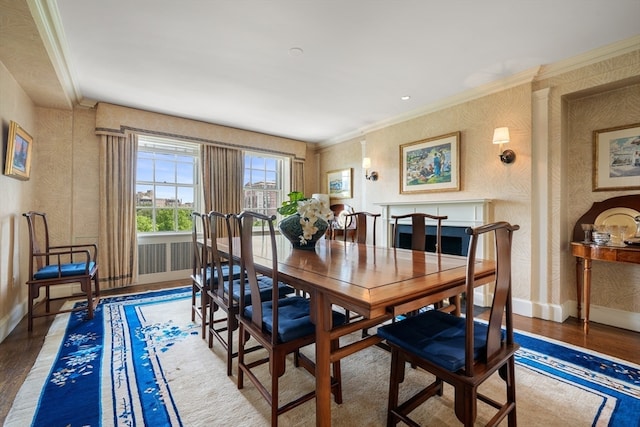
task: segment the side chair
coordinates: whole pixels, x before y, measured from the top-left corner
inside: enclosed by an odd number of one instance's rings
[[[391,366],[387,426],[393,426],[402,421],[412,426],[419,425],[408,414],[429,398],[443,394],[443,382],[450,384],[455,388],[455,415],[466,426],[473,426],[477,415],[477,399],[499,410],[486,425],[497,426],[507,415],[509,427],[516,427],[516,391],[514,355],[520,346],[514,340],[513,332],[511,286],[511,256],[512,234],[520,227],[506,222],[497,222],[467,229],[466,233],[471,236],[466,268],[466,294],[472,296],[475,287],[474,270],[478,243],[483,235],[494,240],[496,256],[496,277],[494,295],[488,324],[474,320],[473,304],[467,304],[464,318],[436,310],[431,310],[379,328],[377,333],[391,346]],[[435,380],[412,397],[399,404],[399,388],[405,377],[405,366],[407,362],[435,375]],[[478,392],[478,388],[497,371],[506,384],[506,403],[501,403]]]
[[[344,216],[344,226],[343,231],[344,241],[347,241],[348,228],[352,223],[355,224],[355,242],[366,245],[368,233],[368,218],[372,218],[372,222],[371,226],[372,232],[372,244],[376,246],[376,220],[382,215],[362,211],[346,214]]]
[[[240,262],[234,259],[234,237],[238,236],[235,215],[212,211],[206,216],[209,229],[208,257],[212,272],[209,286],[206,291],[209,303],[208,320],[208,347],[213,348],[213,338],[217,339],[226,351],[227,359],[227,376],[232,375],[232,359],[238,355],[233,350],[233,333],[238,327],[237,316],[239,312],[241,293],[241,285],[244,289],[244,296],[246,305],[251,305],[251,290],[247,281],[242,275]],[[257,282],[261,301],[272,299],[272,282],[269,277],[259,276]],[[279,283],[278,288],[279,296],[283,297],[294,290],[284,283]],[[218,238],[226,239],[229,250],[225,253],[218,249]],[[224,316],[215,316],[220,311],[224,312]],[[233,276],[228,275],[228,271],[234,271]],[[224,228],[224,233],[220,232]]]
[[[212,280],[216,281],[219,274],[226,280],[230,276],[236,278],[240,278],[240,265],[230,265],[226,262],[218,269],[213,269],[209,243],[211,240],[211,228],[208,214],[192,212],[192,231],[193,265],[191,277],[192,281],[192,306],[191,315],[192,321],[196,321],[196,317],[200,318],[201,322],[201,333],[203,340],[206,336],[209,317],[210,302],[208,293]]]
[[[271,253],[270,277],[274,285],[280,282],[276,236],[273,223],[276,216],[267,216],[256,212],[244,211],[239,216],[241,223],[241,255],[242,265],[251,289],[251,306],[247,305],[244,298],[240,297],[238,369],[238,389],[243,389],[245,374],[271,406],[271,426],[277,426],[279,415],[315,397],[315,391],[309,392],[288,403],[281,405],[279,401],[279,379],[285,372],[287,354],[293,354],[295,367],[302,365],[310,374],[315,375],[315,363],[300,352],[301,348],[315,343],[315,326],[311,320],[311,304],[309,299],[299,296],[279,298],[277,285],[272,287],[272,300],[262,302],[259,298],[258,275],[254,261],[253,238],[252,230],[257,222],[263,223],[267,233],[261,235],[265,251]],[[263,359],[249,361],[245,359],[245,347],[251,337],[255,340],[266,350],[266,355]],[[331,387],[336,403],[342,403],[340,361],[332,362],[333,372]],[[259,380],[260,374],[255,371],[267,363],[270,376],[270,387]],[[346,321],[343,314],[333,311],[333,325],[341,325]],[[330,344],[335,348],[339,344],[336,340]]]
[[[427,241],[426,237],[427,225],[427,220],[431,220],[436,222],[435,248],[435,254],[442,254],[442,221],[448,219],[449,216],[435,215],[424,213],[412,213],[401,215],[394,215],[390,218],[394,219],[394,226],[393,247],[399,247],[399,234],[398,229],[399,221],[409,218],[411,221],[411,227],[412,231],[411,238],[411,250],[425,251]],[[455,311],[456,314],[460,315],[460,296],[459,295],[449,298],[449,305],[445,306],[442,301],[434,304],[434,307],[446,311]]]
[[[33,318],[74,311],[87,310],[87,318],[92,319],[100,298],[97,257],[98,249],[96,244],[56,245],[51,245],[46,213],[31,211],[22,214],[27,220],[29,232],[29,278],[26,283],[28,287],[28,332],[33,331]],[[51,297],[50,288],[56,286],[70,284],[79,283],[82,291],[86,296],[87,305],[69,309],[51,311],[50,302],[69,297]],[[41,287],[45,287],[45,297],[37,302]],[[43,313],[36,313],[36,309],[42,304],[46,305]]]

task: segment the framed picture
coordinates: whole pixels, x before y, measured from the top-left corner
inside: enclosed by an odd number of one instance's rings
[[[338,170],[327,172],[327,187],[330,198],[339,199],[347,199],[353,197],[352,190],[352,171],[351,167],[346,169]]]
[[[33,140],[31,136],[15,122],[11,120],[8,137],[7,151],[5,165],[5,175],[24,180],[28,180],[30,176],[31,163]]]
[[[593,191],[622,190],[640,189],[640,123],[630,125],[593,131]]]
[[[459,161],[460,139],[460,131],[406,144],[400,146],[400,194],[446,191],[460,191],[460,165]]]

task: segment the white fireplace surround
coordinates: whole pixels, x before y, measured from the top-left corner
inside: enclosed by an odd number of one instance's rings
[[[381,221],[380,245],[387,247],[391,246],[393,241],[393,228],[394,220],[392,216],[413,213],[424,213],[441,216],[445,216],[449,218],[441,223],[443,227],[451,226],[460,227],[475,227],[492,221],[491,199],[470,199],[465,200],[418,201],[406,202],[385,202],[373,204],[381,207]],[[482,306],[490,306],[492,286],[483,286],[475,290],[474,297],[474,304]],[[493,246],[486,241],[477,248],[477,257],[493,258]]]

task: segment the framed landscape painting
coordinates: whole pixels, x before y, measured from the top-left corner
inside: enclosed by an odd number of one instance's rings
[[[460,139],[460,131],[406,144],[400,146],[400,194],[446,191],[460,191],[460,165],[459,161]]]
[[[630,125],[593,131],[593,191],[623,190],[640,189],[640,123]]]
[[[31,161],[33,140],[31,136],[15,122],[11,120],[8,136],[7,151],[5,163],[5,175],[24,180],[30,179]]]
[[[352,172],[351,168],[340,170],[338,170],[327,172],[327,187],[330,198],[339,199],[343,199],[352,198]]]

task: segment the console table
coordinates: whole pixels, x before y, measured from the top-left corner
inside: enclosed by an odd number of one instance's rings
[[[581,318],[581,305],[584,297],[584,315],[583,324],[584,332],[588,333],[591,284],[591,270],[592,260],[640,264],[640,246],[626,246],[622,247],[612,246],[604,246],[579,242],[572,242],[571,247],[572,255],[576,257],[577,293],[577,317]]]

